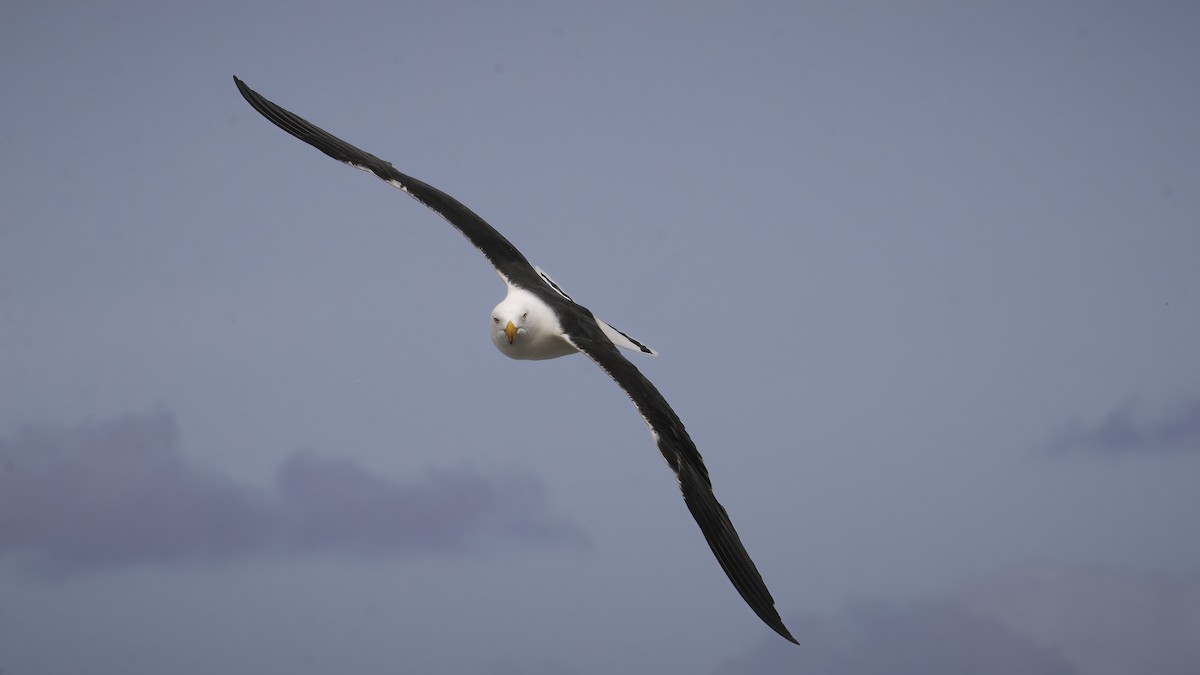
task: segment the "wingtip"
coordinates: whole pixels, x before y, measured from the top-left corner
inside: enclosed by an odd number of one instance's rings
[[[794,644],[799,645],[799,643],[790,632],[783,622],[772,603],[769,610],[760,612],[758,608],[754,608],[756,612],[766,625],[786,640]]]

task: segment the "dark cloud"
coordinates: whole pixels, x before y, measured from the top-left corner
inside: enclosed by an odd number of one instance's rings
[[[915,675],[1017,673],[1032,675],[1118,675],[1149,672],[1171,675],[1200,672],[1200,641],[1196,641],[1196,626],[1200,626],[1200,576],[1137,575],[1089,568],[1039,565],[1004,571],[941,596],[922,598],[910,603],[878,603],[861,606],[837,615],[811,615],[787,620],[800,641],[800,648],[769,639],[715,671],[719,674],[790,673],[856,675]]]
[[[1053,438],[1048,448],[1054,453],[1070,453],[1081,452],[1108,455],[1119,455],[1189,451],[1200,451],[1200,397],[1156,415],[1148,414],[1132,401],[1112,410],[1093,425],[1073,423]]]
[[[26,569],[51,575],[131,564],[216,561],[255,555],[324,552],[363,556],[469,553],[508,539],[549,545],[584,543],[582,530],[548,512],[546,489],[530,473],[485,474],[468,466],[431,469],[417,480],[404,484],[373,474],[351,461],[324,459],[309,453],[292,454],[278,469],[271,489],[244,484],[198,465],[178,451],[177,428],[172,416],[159,413],[91,422],[72,428],[26,427],[10,438],[0,438],[0,556],[15,556]]]

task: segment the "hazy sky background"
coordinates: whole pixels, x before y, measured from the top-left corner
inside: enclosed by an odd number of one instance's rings
[[[0,663],[4,675],[55,673],[845,673],[1200,673],[1200,7],[1195,2],[795,3],[84,3],[15,1],[0,6]],[[615,385],[582,356],[535,364],[504,359],[487,340],[488,313],[504,289],[482,257],[438,216],[370,177],[337,164],[262,120],[235,91],[234,73],[269,98],[460,199],[508,236],[585,306],[663,353],[636,361],[674,405],[704,454],[717,489],[801,646],[788,645],[758,621],[719,570],[637,414]]]

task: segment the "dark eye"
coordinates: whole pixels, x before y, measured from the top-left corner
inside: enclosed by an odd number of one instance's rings
[[[493,317],[493,322],[497,325],[500,321],[501,320],[497,317]]]
[[[527,312],[524,312],[522,315],[522,321],[526,320],[527,318]]]

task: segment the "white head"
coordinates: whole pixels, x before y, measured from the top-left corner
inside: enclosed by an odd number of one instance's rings
[[[528,308],[511,302],[507,299],[493,309],[491,320],[493,333],[492,338],[497,347],[505,351],[504,345],[511,346],[515,345],[518,338],[528,334]]]
[[[505,355],[515,359],[547,359],[566,355],[578,351],[561,337],[558,322],[552,309],[535,295],[522,289],[512,288],[504,300],[493,309],[491,316],[491,336],[493,344]]]

